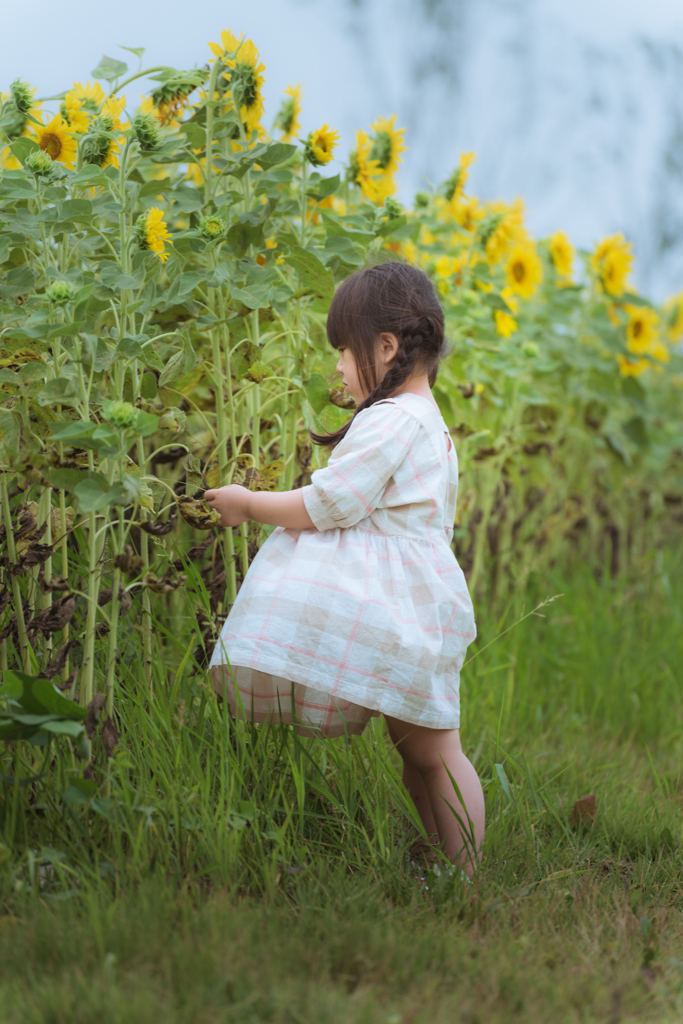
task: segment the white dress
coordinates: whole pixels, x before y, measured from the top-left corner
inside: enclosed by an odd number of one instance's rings
[[[330,457],[327,467],[313,472],[311,484],[303,489],[304,504],[317,529],[299,530],[276,528],[256,556],[223,628],[209,665],[213,683],[235,712],[257,722],[272,720],[297,724],[301,732],[315,731],[331,736],[361,732],[372,716],[381,713],[421,726],[444,729],[459,728],[459,676],[466,649],[476,635],[472,605],[464,576],[450,547],[457,499],[458,461],[442,417],[427,398],[404,393],[362,411]]]

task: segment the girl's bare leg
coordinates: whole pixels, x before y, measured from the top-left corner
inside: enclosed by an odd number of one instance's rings
[[[428,833],[436,827],[444,853],[454,863],[460,864],[468,875],[472,875],[480,858],[484,832],[485,812],[483,791],[475,770],[462,751],[458,730],[437,730],[413,725],[400,720],[387,717],[388,731],[404,762],[404,780]],[[448,773],[455,781],[465,806],[460,802]],[[464,824],[464,837],[454,810]],[[472,851],[472,830],[475,847]],[[432,817],[427,815],[427,804]]]

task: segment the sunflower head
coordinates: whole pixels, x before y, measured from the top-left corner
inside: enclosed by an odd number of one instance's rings
[[[301,85],[287,87],[285,91],[285,96],[277,113],[274,122],[274,127],[283,133],[281,141],[287,143],[291,142],[297,135],[300,130],[301,100]]]
[[[548,247],[554,269],[560,278],[570,278],[573,270],[574,253],[574,249],[565,233],[559,230],[549,238]]]
[[[635,359],[626,357],[621,353],[617,353],[616,357],[621,375],[625,377],[631,376],[635,377],[639,376],[649,368],[651,364],[646,359]]]
[[[150,104],[154,111],[150,110],[142,111],[148,114],[153,112],[162,125],[177,125],[177,119],[187,105],[189,96],[196,88],[208,79],[209,71],[205,68],[184,72],[176,72],[165,78],[157,88],[150,94]]]
[[[379,118],[370,126],[375,133],[370,150],[370,159],[377,161],[380,169],[384,174],[391,175],[395,174],[402,159],[401,154],[407,148],[404,143],[405,128],[397,129],[395,126],[396,114],[389,118]]]
[[[506,283],[513,293],[527,299],[533,296],[542,280],[543,272],[542,264],[534,246],[529,243],[526,244],[517,244],[511,252],[506,263]]]
[[[77,104],[90,116],[94,116],[98,114],[105,100],[105,94],[99,83],[95,82],[91,85],[87,80],[84,87],[80,82],[74,83],[73,88],[66,93],[64,101],[67,106]]]
[[[167,230],[167,226],[164,220],[162,211],[153,206],[150,210],[138,217],[134,231],[135,239],[140,248],[154,252],[162,262],[166,261],[169,255],[165,250],[165,243],[171,240],[171,236]]]
[[[145,152],[152,152],[159,148],[160,142],[159,121],[151,113],[146,113],[138,112],[134,117],[132,123],[132,128],[142,151]]]
[[[512,207],[502,203],[490,203],[482,212],[482,216],[477,229],[477,238],[485,251],[487,260],[491,266],[495,266],[505,258],[515,244],[528,241],[523,220],[523,205],[521,200],[516,200]]]
[[[333,151],[339,143],[340,135],[325,123],[322,127],[309,133],[306,141],[304,155],[305,159],[314,166],[324,166],[333,159]]]
[[[676,342],[683,338],[683,292],[672,297],[665,303],[663,308],[665,319],[667,339],[671,342]]]
[[[81,101],[75,100],[68,103],[64,100],[60,105],[60,114],[69,127],[70,131],[80,134],[87,132],[90,120],[90,117],[82,105]]]
[[[56,115],[46,124],[40,122],[31,124],[32,136],[41,150],[48,154],[52,161],[59,161],[67,167],[73,167],[77,150],[77,143],[68,130],[68,126],[60,115]]]
[[[459,163],[451,175],[446,180],[443,185],[442,190],[447,203],[457,203],[458,200],[463,197],[465,186],[467,182],[469,168],[475,160],[475,154],[472,152],[468,153],[462,152]]]
[[[652,353],[653,348],[659,344],[659,317],[655,310],[645,306],[639,306],[628,304],[624,307],[628,317],[626,328],[627,346],[628,351],[634,355],[638,356]]]
[[[626,241],[622,234],[618,233],[602,240],[597,246],[590,258],[590,266],[597,280],[599,287],[608,294],[614,296],[622,296],[628,285],[628,279],[632,270],[633,262],[632,244]]]
[[[259,130],[264,110],[264,102],[262,92],[265,67],[260,61],[259,53],[253,41],[242,37],[238,41],[229,29],[221,34],[222,47],[215,43],[209,44],[213,52],[224,70],[217,80],[219,94],[230,98],[243,123],[247,135]]]

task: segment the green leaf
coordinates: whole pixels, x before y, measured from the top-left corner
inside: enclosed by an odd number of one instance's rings
[[[71,399],[76,395],[76,389],[75,382],[70,378],[61,377],[48,381],[44,388],[38,393],[37,398],[39,406],[46,406],[58,403],[67,404],[72,404]]]
[[[69,199],[59,203],[59,220],[66,221],[70,221],[89,220],[93,213],[93,205],[89,200],[83,199]]]
[[[135,55],[141,60],[146,50],[144,47],[132,48],[120,46],[120,48]]]
[[[365,261],[365,250],[357,243],[353,242],[350,238],[342,236],[336,237],[327,237],[324,248],[326,254],[330,254],[339,257],[343,262],[353,266],[362,266]]]
[[[98,65],[91,73],[94,78],[111,82],[127,72],[128,68],[127,64],[107,56],[103,56]]]
[[[389,236],[402,227],[407,223],[407,217],[403,215],[398,217],[392,218],[383,224],[376,232],[378,237],[385,237]]]
[[[81,511],[85,512],[96,511],[111,503],[110,487],[102,487],[102,481],[94,479],[86,479],[77,484],[74,489],[75,494],[78,499]],[[104,484],[108,483],[104,480]]]
[[[649,440],[646,428],[645,422],[641,416],[634,416],[623,424],[623,430],[626,436],[633,442],[640,447],[645,447],[649,444]]]
[[[33,681],[33,694],[48,712],[79,721],[84,720],[87,714],[87,710],[63,695],[49,680],[38,678]]]
[[[331,301],[334,296],[334,278],[330,270],[326,268],[319,258],[313,253],[298,245],[292,245],[285,262],[295,270],[300,282],[307,291],[318,296],[327,301]]]
[[[141,186],[139,194],[139,199],[149,195],[157,195],[169,191],[171,187],[171,179],[168,177],[165,178],[146,182]]]
[[[318,373],[313,373],[307,380],[302,383],[302,386],[308,401],[315,413],[319,415],[328,404],[330,392],[327,379],[322,375]]]
[[[66,719],[46,722],[42,727],[42,730],[57,735],[64,735],[75,741],[79,740],[84,731],[84,727],[82,723]]]
[[[330,178],[321,178],[310,193],[311,196],[319,199],[323,199],[336,192],[340,185],[340,176],[336,175]]]
[[[150,401],[156,398],[157,394],[157,377],[152,371],[144,371],[140,381],[140,397],[146,400]]]
[[[138,412],[136,422],[134,426],[135,433],[143,437],[153,435],[158,429],[158,418],[156,415],[139,410]],[[156,385],[156,379],[152,373],[148,375],[153,377]]]
[[[296,150],[296,146],[284,143],[277,142],[268,145],[258,156],[256,162],[265,170],[287,161],[293,155]],[[337,177],[337,184],[340,182]]]
[[[0,236],[0,263],[4,263],[9,257],[9,239],[5,236]]]
[[[162,372],[159,379],[158,385],[161,389],[166,386],[171,382],[187,375],[196,366],[196,355],[188,336],[183,335],[183,346],[181,351],[175,353],[171,358]]]
[[[0,464],[7,468],[12,457],[17,457],[21,440],[21,432],[20,421],[17,414],[9,411],[0,410]]]
[[[20,137],[10,144],[10,148],[14,156],[18,159],[20,163],[24,164],[27,157],[30,153],[41,150],[36,141],[27,137]]]
[[[11,298],[20,295],[26,294],[32,291],[37,277],[31,267],[25,266],[16,267],[9,271],[2,280],[2,284],[0,284],[0,297],[5,298]]]
[[[244,288],[240,288],[233,286],[231,290],[231,296],[239,301],[248,308],[253,310],[267,307],[269,304],[269,298],[271,285],[269,283],[260,285],[249,285]]]

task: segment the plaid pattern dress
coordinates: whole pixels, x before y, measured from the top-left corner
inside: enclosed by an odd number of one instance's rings
[[[459,727],[459,675],[467,647],[476,636],[472,605],[464,577],[450,546],[456,507],[458,474],[457,457],[440,414],[426,398],[404,393],[362,411],[330,457],[328,467],[314,471],[311,484],[303,489],[304,503],[316,529],[300,530],[276,528],[262,547],[249,570],[214,651],[210,668],[214,688],[227,697],[233,711],[257,722],[272,720],[296,724],[302,733],[313,731],[332,736],[362,731],[371,717],[381,713],[421,726],[444,729]]]

